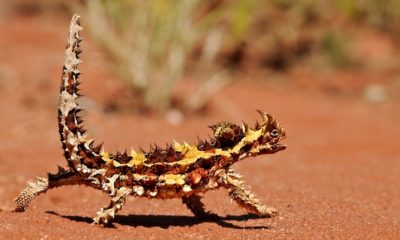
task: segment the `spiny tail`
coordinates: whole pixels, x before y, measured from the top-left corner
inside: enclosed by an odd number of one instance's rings
[[[68,40],[64,56],[64,63],[60,89],[60,93],[58,111],[58,123],[60,136],[64,153],[70,167],[74,170],[78,170],[80,173],[85,172],[83,168],[87,167],[83,163],[85,159],[89,159],[93,160],[93,158],[99,156],[100,146],[93,148],[93,140],[87,140],[85,134],[84,136],[85,131],[81,125],[82,121],[78,114],[82,110],[77,101],[79,97],[78,88],[80,83],[78,79],[80,72],[78,69],[78,65],[81,61],[79,59],[79,54],[81,53],[80,44],[82,40],[80,36],[80,32],[82,28],[80,25],[80,15],[74,14],[71,21],[68,36]],[[91,165],[95,164],[93,161]]]
[[[82,29],[79,22],[79,17],[76,13],[72,18],[69,31],[67,46],[65,52],[64,63],[60,91],[58,114],[59,131],[64,153],[69,165],[70,169],[59,168],[56,174],[48,174],[47,178],[39,178],[34,182],[29,183],[27,187],[21,191],[19,195],[15,200],[17,204],[15,211],[20,212],[25,211],[32,200],[37,196],[44,193],[49,189],[65,185],[80,184],[82,178],[80,175],[88,174],[92,168],[98,168],[102,162],[99,154],[101,146],[93,147],[93,140],[86,140],[84,133],[85,131],[81,125],[82,122],[78,115],[80,108],[77,101],[79,97],[78,88],[79,83],[78,78],[80,73],[77,67],[80,62],[79,55],[81,53],[80,46],[81,39],[79,34]]]

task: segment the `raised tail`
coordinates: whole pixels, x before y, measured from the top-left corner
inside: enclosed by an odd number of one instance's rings
[[[81,50],[79,45],[82,40],[79,34],[82,29],[79,22],[80,16],[75,13],[72,18],[69,30],[67,46],[65,50],[64,63],[60,91],[58,111],[58,119],[59,131],[65,158],[67,158],[69,169],[58,167],[58,172],[55,174],[48,173],[47,178],[38,177],[36,181],[30,182],[26,188],[24,188],[16,199],[16,206],[15,211],[20,212],[25,211],[32,200],[37,196],[44,193],[50,189],[67,185],[82,184],[89,185],[96,188],[101,188],[100,180],[90,176],[91,173],[102,168],[105,163],[100,155],[101,145],[93,147],[93,140],[88,140],[84,134],[85,131],[81,125],[82,121],[78,115],[81,110],[77,101],[79,97],[78,88],[79,83],[78,78],[80,73],[77,67],[80,62],[79,57]]]
[[[84,134],[85,130],[81,124],[82,121],[78,114],[82,110],[77,101],[80,96],[78,87],[80,83],[78,80],[80,73],[78,66],[81,61],[79,58],[81,52],[80,43],[82,40],[80,36],[80,32],[82,28],[80,24],[80,15],[74,14],[71,21],[68,35],[67,44],[64,55],[64,63],[60,89],[58,112],[58,119],[59,131],[65,158],[67,159],[69,166],[74,170],[84,175],[89,168],[95,168],[97,163],[94,161],[96,157],[101,158],[99,154],[101,146],[93,147],[93,140],[88,140]]]

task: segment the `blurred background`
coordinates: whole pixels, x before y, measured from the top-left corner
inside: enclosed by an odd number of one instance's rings
[[[318,90],[326,94],[358,98],[373,103],[379,103],[399,99],[400,83],[399,41],[400,35],[400,2],[396,0],[334,0],[330,1],[252,0],[246,1],[212,0],[164,1],[160,0],[144,1],[123,0],[119,1],[93,0],[82,1],[33,0],[1,1],[0,10],[3,45],[8,37],[20,52],[25,45],[24,55],[39,55],[37,47],[20,44],[31,40],[50,47],[61,42],[70,15],[76,11],[83,16],[85,43],[84,50],[101,56],[100,68],[106,68],[116,81],[121,81],[127,90],[106,102],[105,111],[130,110],[134,112],[148,111],[165,113],[174,110],[174,115],[197,113],[207,109],[213,96],[234,82],[243,81],[250,85],[254,81],[264,81],[277,84],[285,84],[301,88]],[[0,79],[3,85],[7,85],[8,79],[20,74],[9,61],[16,53],[3,51]],[[31,78],[46,78],[46,72],[29,74]],[[84,59],[95,63],[97,58],[93,60],[84,55]],[[61,49],[53,53],[61,56]],[[24,68],[34,67],[30,62]],[[29,27],[29,24],[36,24],[37,28]],[[88,49],[87,45],[93,46],[94,50]],[[48,35],[41,36],[43,30]],[[33,40],[26,36],[32,34]]]
[[[280,239],[319,239],[323,236],[339,239],[359,237],[364,239],[400,239],[399,225],[400,201],[400,157],[398,139],[400,133],[400,0],[251,0],[245,1],[223,0],[109,0],[0,0],[0,239],[82,239],[81,230],[86,236],[127,239],[144,234],[155,239],[244,239],[243,234],[253,239],[265,239],[273,235]],[[193,143],[213,133],[205,127],[222,120],[238,123],[243,120],[252,126],[258,117],[255,109],[271,112],[286,129],[288,149],[271,156],[262,156],[239,162],[235,166],[262,201],[278,209],[281,217],[270,219],[247,219],[235,204],[230,204],[225,190],[206,194],[204,201],[208,209],[222,216],[235,216],[226,220],[238,227],[223,227],[211,222],[197,222],[178,200],[164,201],[149,201],[133,198],[121,214],[133,214],[116,220],[117,228],[99,230],[88,225],[90,217],[109,200],[99,192],[79,187],[54,190],[32,203],[31,209],[22,215],[10,213],[14,206],[13,200],[29,179],[56,171],[56,164],[66,166],[60,146],[57,128],[57,99],[68,27],[73,12],[80,13],[83,27],[81,88],[84,123],[90,136],[105,142],[104,149],[111,152],[142,147],[147,151],[151,142],[163,146],[174,139]]]

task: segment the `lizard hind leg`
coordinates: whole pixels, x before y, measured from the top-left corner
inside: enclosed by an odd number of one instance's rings
[[[29,182],[27,187],[22,190],[18,196],[14,201],[16,202],[16,206],[15,211],[17,212],[21,212],[25,211],[32,200],[37,196],[42,193],[46,192],[49,188],[49,182],[47,178],[36,177],[38,179],[34,182]]]
[[[196,217],[203,219],[214,219],[218,218],[218,215],[207,211],[206,212],[204,204],[201,201],[201,196],[200,196],[196,194],[193,194],[189,196],[184,196],[182,197],[182,201],[191,211]]]
[[[71,185],[79,182],[75,173],[71,170],[66,170],[61,167],[58,167],[58,174],[51,174],[49,173],[47,178],[37,177],[36,181],[28,183],[27,187],[25,187],[14,201],[16,202],[16,206],[15,211],[17,212],[21,212],[25,211],[32,200],[39,195],[44,193],[48,190],[57,187],[65,185]]]
[[[132,190],[128,188],[124,187],[120,188],[115,190],[115,193],[111,200],[110,204],[105,208],[101,208],[101,209],[98,213],[97,211],[97,216],[92,220],[94,220],[93,224],[97,224],[108,225],[115,216],[116,213],[120,210],[121,210],[126,201],[126,197],[131,194]]]

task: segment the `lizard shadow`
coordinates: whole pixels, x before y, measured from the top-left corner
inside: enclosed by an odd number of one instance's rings
[[[245,214],[243,215],[229,215],[221,217],[210,219],[201,219],[195,216],[175,215],[117,215],[113,221],[113,223],[122,224],[120,225],[130,226],[134,227],[141,226],[149,228],[154,227],[167,228],[175,226],[183,227],[187,226],[191,226],[207,222],[215,223],[221,226],[226,228],[241,229],[272,229],[272,226],[240,226],[226,221],[231,221],[244,222],[251,219],[257,219],[260,217],[250,214]],[[79,216],[63,215],[57,213],[53,211],[47,211],[46,213],[54,215],[74,221],[81,222],[91,223],[93,222],[92,218],[88,217]],[[109,227],[116,227],[111,224]]]

